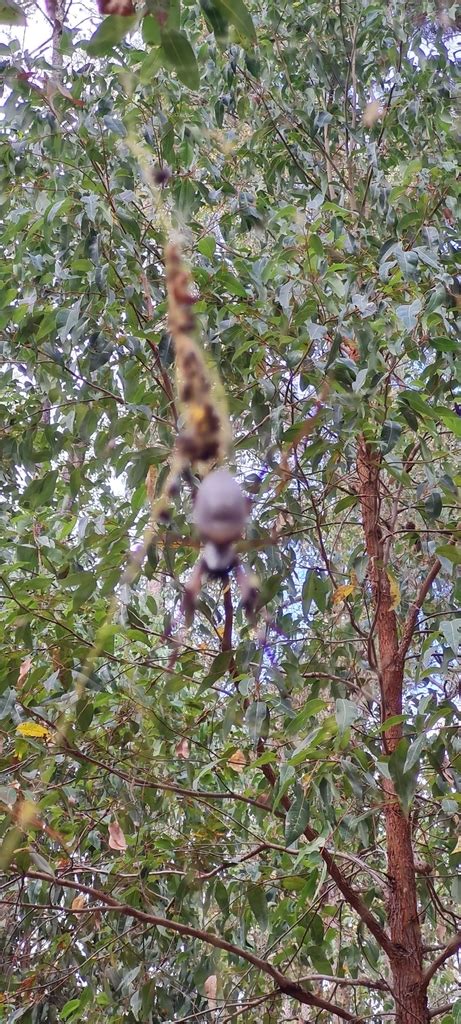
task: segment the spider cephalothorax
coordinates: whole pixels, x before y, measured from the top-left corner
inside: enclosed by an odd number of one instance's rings
[[[245,611],[250,617],[254,613],[258,590],[255,579],[248,575],[241,564],[235,545],[244,533],[248,515],[248,503],[238,483],[227,469],[220,468],[207,475],[198,488],[193,511],[193,521],[199,533],[203,546],[202,552],[189,580],[186,585],[183,606],[187,623],[192,621],[196,602],[204,577],[208,576],[225,579],[231,571],[235,572]]]

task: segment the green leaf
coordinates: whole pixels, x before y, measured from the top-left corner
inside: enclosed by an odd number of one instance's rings
[[[396,791],[405,814],[409,812],[417,787],[418,773],[414,766],[410,771],[405,771],[405,766],[409,749],[408,739],[404,738],[398,744],[388,761],[388,769]]]
[[[357,505],[358,501],[358,497],[355,495],[349,495],[344,498],[340,499],[335,506],[334,509],[335,515],[346,509]]]
[[[228,271],[221,269],[216,277],[221,286],[231,294],[243,298],[247,298],[247,292],[240,280]]]
[[[401,436],[402,430],[401,424],[395,421],[386,420],[383,425],[381,436],[381,449],[384,454],[390,451],[396,444]]]
[[[213,0],[200,0],[200,6],[205,17],[215,36],[218,41],[224,40],[227,38],[229,23],[222,10]]]
[[[26,18],[22,9],[14,0],[0,0],[0,23],[15,26],[22,26],[26,25]]]
[[[128,33],[135,28],[138,22],[138,16],[107,15],[87,43],[82,45],[91,56],[101,56],[110,52],[114,46],[121,42]]]
[[[247,9],[242,0],[214,0],[215,5],[222,13],[229,22],[235,26],[240,33],[255,42],[257,38],[255,28],[251,17]]]
[[[327,579],[315,569],[307,569],[302,591],[302,600],[303,614],[307,617],[309,613],[312,600],[316,604],[319,611],[325,611],[326,607],[327,597],[330,591],[330,587]]]
[[[54,870],[44,858],[37,852],[31,848],[30,853],[31,858],[39,870],[40,871],[52,876],[54,876]]]
[[[81,1002],[81,1000],[77,998],[73,998],[65,1003],[60,1012],[61,1018],[65,1021],[69,1019],[73,1014],[75,1010],[79,1009]]]
[[[280,768],[277,792],[272,805],[272,811],[274,813],[283,797],[292,783],[296,780],[296,773],[294,767],[286,762],[284,762]]]
[[[258,609],[265,607],[280,591],[282,579],[280,573],[263,580],[258,600]]]
[[[461,999],[456,999],[453,1005],[452,1011],[453,1013],[454,1024],[461,1024]]]
[[[185,34],[174,29],[161,32],[161,45],[164,54],[173,67],[181,81],[189,88],[196,91],[200,85],[200,75],[199,70],[194,52]]]
[[[455,413],[443,408],[437,407],[435,411],[438,416],[444,425],[448,427],[457,437],[461,437],[461,418]]]
[[[161,41],[161,27],[158,19],[150,14],[148,14],[143,18],[142,27],[142,36],[145,43],[149,45],[160,45]]]
[[[416,741],[409,746],[404,764],[403,770],[404,774],[410,771],[418,765],[421,755],[427,744],[427,739],[425,734],[423,734],[417,738]]]
[[[320,711],[324,710],[327,706],[326,702],[319,698],[311,698],[298,713],[288,724],[285,730],[285,735],[290,736],[295,735],[303,730],[311,717],[315,717]]]
[[[219,878],[215,884],[214,893],[216,901],[224,917],[227,917],[229,913],[229,898],[227,890],[223,882]]]
[[[248,901],[251,909],[262,931],[267,930],[268,924],[268,909],[266,895],[261,885],[251,885],[247,892]]]
[[[208,235],[198,241],[197,248],[200,253],[208,258],[212,258],[215,252],[216,246],[216,238],[212,235]]]
[[[49,505],[50,500],[54,492],[58,475],[57,471],[48,471],[42,478],[32,481],[25,490],[23,496],[23,503],[33,509]]]
[[[425,513],[429,519],[435,519],[439,517],[442,511],[442,500],[439,492],[434,491],[433,493],[428,496],[424,503]]]
[[[457,547],[453,544],[446,544],[438,547],[435,552],[437,556],[447,559],[457,565],[461,565],[461,548]]]
[[[454,619],[441,621],[439,627],[447,643],[453,652],[455,656],[457,656],[461,645],[461,618],[452,618]]]
[[[10,786],[0,786],[0,802],[10,807],[14,805],[18,797],[18,791],[14,787]]]
[[[78,587],[73,596],[72,602],[73,610],[78,611],[91,595],[95,591],[97,583],[95,578],[89,573],[87,574],[82,574],[83,578],[81,583]]]
[[[345,698],[340,698],[336,700],[336,720],[340,734],[343,734],[348,727],[360,716],[360,711],[355,703]]]
[[[256,745],[259,739],[268,737],[270,718],[268,706],[263,701],[254,701],[248,708],[245,717],[245,722],[252,742]]]
[[[417,317],[422,308],[422,304],[420,300],[416,300],[408,305],[403,305],[397,306],[395,310],[396,314],[403,324],[407,331],[412,331],[416,325],[417,321]],[[407,259],[407,257],[413,254],[403,254],[401,261],[402,269],[407,272],[412,276],[413,269],[416,261]]]
[[[227,650],[219,653],[214,659],[208,673],[204,678],[203,683],[204,686],[208,687],[214,684],[218,679],[222,679],[227,675],[233,655],[232,650]]]
[[[304,831],[309,821],[309,806],[306,794],[302,786],[297,785],[294,797],[286,816],[285,825],[285,845],[289,846],[297,840]]]
[[[409,715],[403,714],[391,716],[384,721],[377,729],[378,732],[384,732],[392,726],[402,723],[406,721]]]
[[[94,711],[93,705],[87,696],[84,696],[78,700],[76,706],[76,719],[78,728],[82,732],[86,732],[92,722]]]

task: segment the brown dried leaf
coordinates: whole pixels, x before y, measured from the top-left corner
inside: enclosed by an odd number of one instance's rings
[[[32,660],[30,656],[27,656],[23,661],[20,666],[17,683],[18,686],[21,686],[24,682],[29,672],[32,665]]]
[[[118,822],[114,821],[109,826],[109,847],[114,850],[121,852],[124,852],[127,848],[126,840],[122,829]]]
[[[71,907],[72,910],[77,911],[83,910],[86,906],[87,903],[86,896],[82,894],[79,894],[72,900]]]
[[[231,756],[228,760],[228,764],[234,771],[239,773],[243,772],[246,766],[246,759],[244,754],[239,748]]]
[[[147,471],[146,480],[146,489],[149,500],[151,503],[155,500],[155,496],[156,482],[158,474],[157,467],[152,464]]]
[[[184,759],[188,759],[190,754],[190,748],[189,741],[186,737],[182,737],[175,747],[175,751],[177,756]]]
[[[122,16],[129,16],[135,14],[135,9],[131,1],[132,0],[98,0],[98,7],[101,14],[112,14]]]
[[[217,980],[218,980],[216,975],[211,975],[205,980],[204,985],[204,992],[208,1000],[208,1006],[210,1010],[216,1009],[217,1005],[216,997],[217,991]]]

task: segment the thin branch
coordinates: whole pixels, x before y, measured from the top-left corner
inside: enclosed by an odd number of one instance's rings
[[[395,948],[391,939],[376,917],[366,904],[358,892],[354,888],[337,864],[333,855],[324,846],[319,852],[326,864],[329,874],[350,907],[354,909],[389,958],[395,957]],[[277,784],[277,777],[271,765],[267,764],[260,768],[273,789]],[[307,825],[303,833],[310,843],[318,838],[318,834],[311,826]],[[280,802],[287,812],[292,804],[289,798],[286,794]],[[264,752],[264,742],[260,740],[258,746],[258,755]]]
[[[429,590],[433,582],[441,569],[441,562],[436,558],[426,578],[420,588],[416,598],[410,608],[403,632],[398,652],[398,657],[403,661],[410,645],[411,641],[416,625],[418,614],[423,604]]]
[[[260,808],[270,813],[270,808],[260,801],[229,791],[217,793],[189,790],[171,783],[167,783],[134,778],[116,768],[99,761],[89,755],[83,753],[67,743],[62,749],[78,759],[86,761],[127,781],[132,785],[174,792],[183,797],[190,797],[196,800],[201,801],[234,799]],[[384,951],[391,957],[394,953],[393,943],[377,919],[350,883],[336,863],[333,855],[324,847],[320,852],[326,864],[330,875],[346,900],[366,925]],[[272,779],[271,765],[265,765],[262,770],[273,788],[275,784],[275,775]],[[317,839],[319,834],[307,825],[304,833],[309,841]],[[290,805],[289,799],[285,796],[281,802],[286,812]]]
[[[396,84],[394,81],[390,89],[383,117],[381,129],[378,138],[376,146],[376,151],[378,151],[382,142],[386,126],[386,122],[391,106],[393,95]],[[373,176],[373,164],[370,164],[366,180],[364,194],[359,212],[361,217],[364,213],[368,194]],[[402,62],[403,50],[403,42],[401,42],[399,46],[399,56],[398,60],[397,71],[400,72]]]
[[[451,1002],[450,1003],[446,1003],[429,1011],[429,1019],[431,1020],[440,1015],[447,1013],[451,1011],[455,1003]]]
[[[343,1008],[305,990],[297,981],[290,979],[269,962],[255,955],[249,950],[241,948],[215,934],[202,929],[153,914],[142,911],[127,904],[122,903],[100,890],[57,876],[43,872],[27,871],[25,877],[46,882],[50,886],[54,885],[84,893],[104,905],[93,909],[113,911],[183,936],[193,938],[209,945],[223,950],[248,962],[265,974],[271,977],[281,992],[303,1004],[316,1007],[340,1018],[358,1024],[362,1018],[355,1016]]]
[[[461,948],[461,932],[458,932],[448,944],[435,959],[425,972],[423,978],[423,984],[426,989],[432,978],[447,959],[456,954]]]
[[[227,800],[232,799],[254,806],[266,811],[270,810],[266,804],[251,797],[247,797],[230,790],[218,792],[187,789],[175,784],[158,780],[152,780],[131,776],[112,765],[107,764],[79,750],[67,742],[59,748],[61,754],[67,753],[75,758],[89,763],[128,782],[131,786],[175,793],[179,796],[195,799],[199,801]]]
[[[346,986],[365,987],[389,992],[390,988],[385,982],[364,977],[350,978],[320,974],[313,974],[301,980],[309,983],[319,981],[330,983],[341,986]]]

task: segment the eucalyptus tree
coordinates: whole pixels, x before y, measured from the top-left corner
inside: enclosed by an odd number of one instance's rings
[[[12,27],[0,49],[3,90],[1,157],[1,603],[0,728],[2,1020],[13,1021],[360,1021],[459,1024],[459,753],[457,692],[460,636],[459,471],[459,190],[453,10],[362,0],[284,4],[237,0],[112,5],[81,26],[79,10],[47,5],[53,49],[35,52],[31,9],[3,0],[0,18]],[[193,626],[174,649],[166,638],[198,550],[191,523],[193,479],[185,482],[169,525],[157,526],[142,560],[140,549],[179,429],[173,351],[167,330],[163,252],[166,239],[179,236],[193,274],[204,349],[223,381],[235,441],[232,467],[252,501],[251,525],[241,549],[260,582],[258,622],[247,623],[233,585],[209,581],[202,590]]]

